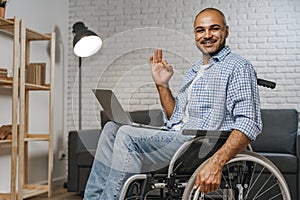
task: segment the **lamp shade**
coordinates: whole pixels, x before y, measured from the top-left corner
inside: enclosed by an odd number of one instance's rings
[[[95,33],[92,31],[88,30],[88,29],[84,24],[83,22],[76,22],[73,26],[74,39],[73,40],[73,50],[76,56],[81,57],[86,57],[90,56],[94,54],[100,49],[102,45],[102,41],[100,37]]]

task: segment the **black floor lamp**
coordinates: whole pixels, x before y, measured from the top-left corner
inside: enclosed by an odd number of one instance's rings
[[[102,41],[100,37],[95,33],[92,31],[88,30],[88,29],[84,24],[83,22],[76,22],[73,26],[73,31],[72,31],[74,35],[73,44],[73,50],[75,55],[79,57],[79,97],[79,130],[81,130],[81,78],[81,69],[82,57],[88,57],[94,54],[100,49],[102,45]]]

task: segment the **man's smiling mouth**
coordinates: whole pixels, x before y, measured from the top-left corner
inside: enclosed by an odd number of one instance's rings
[[[215,40],[205,40],[200,43],[206,45],[211,45],[215,43],[217,41]]]

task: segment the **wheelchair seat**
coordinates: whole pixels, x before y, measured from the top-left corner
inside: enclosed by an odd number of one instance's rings
[[[188,135],[194,135],[195,137],[193,138],[184,145],[181,148],[178,152],[181,154],[175,154],[172,160],[168,166],[160,168],[155,170],[149,171],[141,170],[150,174],[157,174],[176,173],[177,175],[181,175],[192,174],[199,165],[204,161],[210,157],[224,144],[228,137],[231,132],[225,131],[215,131],[193,130],[189,130],[185,129],[187,130],[183,130],[183,134]]]
[[[184,174],[192,174],[198,166],[214,154],[226,141],[230,133],[231,132],[225,131],[215,131],[193,130],[189,130],[185,129],[187,130],[183,130],[182,134],[187,135],[195,135],[195,137],[180,148],[179,153],[174,155],[170,163],[168,171],[170,175],[170,173],[175,173],[179,175]]]

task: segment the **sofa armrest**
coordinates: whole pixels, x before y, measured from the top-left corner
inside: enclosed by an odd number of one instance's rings
[[[69,139],[71,139],[71,142],[75,141],[74,146],[76,143],[76,145],[73,150],[77,151],[75,152],[90,150],[95,150],[97,147],[98,140],[101,132],[101,129],[85,129],[87,130],[71,131],[69,134]],[[72,147],[73,145],[72,143],[69,143]]]
[[[296,139],[296,155],[299,159],[300,155],[300,130],[297,134]],[[300,158],[299,161],[300,163]]]
[[[78,187],[78,155],[79,152],[95,150],[97,147],[98,139],[100,135],[101,131],[101,129],[88,129],[86,130],[78,130],[70,131],[68,137],[68,179],[67,183],[68,191],[73,192],[78,192],[79,188]]]
[[[297,190],[298,191],[300,191],[300,178],[299,174],[300,170],[300,131],[298,131],[296,138],[296,155],[298,159],[298,177],[297,175],[298,180],[297,180],[298,182],[297,187],[298,185]],[[300,198],[299,196],[298,199]]]

